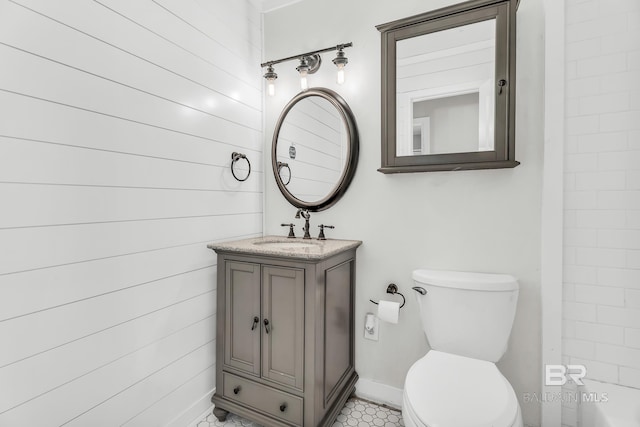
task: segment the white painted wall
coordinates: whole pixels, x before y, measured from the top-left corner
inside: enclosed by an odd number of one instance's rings
[[[417,102],[413,104],[413,114],[412,123],[415,119],[424,118],[430,119],[429,133],[430,145],[429,150],[424,154],[435,154],[479,151],[479,115],[480,97],[477,92],[473,93]],[[399,138],[406,138],[406,136],[399,136]]]
[[[566,1],[566,115],[564,215],[564,296],[563,355],[566,363],[586,365],[588,378],[640,388],[640,191],[640,67],[640,3],[636,0],[607,1],[606,0]],[[563,424],[576,425],[575,409],[569,405],[563,412]]]
[[[336,86],[331,54],[324,54],[322,69],[308,78],[311,86],[325,86],[338,91],[353,108],[360,132],[360,159],[353,183],[341,201],[325,212],[312,214],[311,223],[315,235],[319,223],[336,225],[336,229],[327,231],[328,237],[360,239],[365,243],[358,250],[356,322],[356,369],[369,385],[379,383],[384,390],[402,388],[407,369],[428,350],[427,343],[419,323],[417,308],[413,298],[411,271],[419,267],[507,273],[518,277],[521,287],[518,309],[508,352],[498,365],[514,387],[522,405],[525,423],[539,426],[539,405],[522,401],[523,393],[540,392],[540,202],[543,138],[543,13],[541,0],[522,1],[518,17],[518,87],[516,159],[523,163],[515,169],[384,175],[375,170],[380,166],[380,35],[375,25],[455,3],[447,0],[389,2],[382,0],[327,0],[322,2],[303,1],[264,15],[265,61],[351,41],[355,46],[345,51],[349,58],[345,85]],[[368,300],[385,298],[384,290],[389,282],[395,282],[407,297],[407,306],[402,308],[398,325],[381,324],[379,342],[363,340],[364,314],[377,308]],[[265,101],[265,145],[269,147],[274,126],[280,110],[299,88],[293,61],[278,65],[277,95]],[[295,209],[280,195],[271,173],[265,174],[265,231],[270,234],[285,234],[279,223],[294,220]]]
[[[0,425],[139,426],[185,426],[206,409],[215,382],[215,254],[206,248],[207,242],[262,234],[262,96],[259,64],[261,57],[261,27],[259,6],[250,1],[198,0],[111,0],[51,2],[46,0],[0,1]],[[246,152],[254,168],[249,180],[241,184],[233,180],[229,169],[232,151]]]
[[[545,39],[544,54],[545,67],[544,104],[544,142],[543,175],[541,210],[541,294],[542,314],[541,325],[542,329],[541,368],[539,375],[543,379],[541,392],[543,396],[555,396],[559,388],[552,384],[547,384],[544,366],[549,365],[558,365],[562,363],[562,301],[563,245],[563,187],[558,184],[563,182],[563,171],[565,128],[564,118],[565,110],[565,0],[544,0]],[[562,402],[558,399],[547,399],[541,407],[541,426],[546,427],[553,427],[561,424]]]

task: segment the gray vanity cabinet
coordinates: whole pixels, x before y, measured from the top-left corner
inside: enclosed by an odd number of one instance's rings
[[[352,391],[358,378],[354,368],[354,320],[353,315],[355,276],[355,247],[325,257],[303,258],[230,252],[213,246],[218,254],[217,347],[216,391],[211,400],[215,404],[214,415],[223,420],[228,411],[255,421],[265,426],[331,426]]]

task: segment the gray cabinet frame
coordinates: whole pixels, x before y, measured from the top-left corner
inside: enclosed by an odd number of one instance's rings
[[[324,259],[304,261],[270,256],[248,255],[218,251],[217,302],[217,344],[216,391],[211,400],[215,405],[214,414],[224,417],[227,410],[267,426],[331,426],[348,398],[353,393],[358,377],[354,365],[355,248],[353,248]],[[290,273],[293,278],[298,271],[300,278],[296,281],[304,290],[288,301],[299,301],[304,307],[297,307],[304,319],[302,339],[303,354],[292,356],[294,363],[302,368],[302,378],[297,378],[292,382],[274,380],[269,371],[265,376],[265,352],[263,310],[260,314],[261,360],[255,362],[262,367],[260,374],[254,374],[251,369],[239,368],[235,363],[228,363],[225,357],[231,324],[229,326],[227,285],[228,275],[238,265],[253,266],[257,269],[243,268],[249,271],[259,271],[260,283],[255,285],[261,289],[252,298],[259,298],[263,306],[265,299],[265,283],[270,275]],[[278,412],[248,404],[236,399],[228,391],[234,388],[228,383],[235,378],[253,386],[265,395],[265,401],[275,401],[287,396],[293,404],[302,398],[302,422],[295,422],[285,417],[279,417]],[[243,280],[255,283],[254,276],[243,276]],[[251,322],[245,320],[241,326],[247,329],[251,328]],[[276,309],[287,310],[284,304]],[[253,301],[247,301],[248,306],[252,306]]]
[[[381,166],[378,171],[384,173],[418,172],[499,168],[512,168],[520,164],[515,159],[515,99],[516,65],[515,61],[516,33],[515,29],[518,0],[472,0],[466,2],[384,24],[375,27],[381,32],[382,47],[381,58],[382,69],[381,100],[382,125],[381,142]],[[396,156],[396,42],[405,39],[481,21],[496,18],[496,69],[495,139],[495,147],[493,151],[406,156]],[[500,88],[497,83],[501,80],[506,80],[506,85]]]

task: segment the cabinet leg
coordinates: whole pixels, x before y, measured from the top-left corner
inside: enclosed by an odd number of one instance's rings
[[[216,407],[214,407],[213,410],[213,414],[218,420],[218,421],[222,422],[226,421],[227,416],[229,412],[223,409]]]

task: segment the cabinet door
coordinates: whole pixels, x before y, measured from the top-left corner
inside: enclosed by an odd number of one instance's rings
[[[263,305],[262,342],[262,377],[283,384],[303,390],[304,339],[304,270],[298,269],[283,268],[272,266],[263,266],[263,292],[262,301]]]
[[[259,376],[260,370],[260,264],[233,262],[226,262],[225,266],[226,270],[226,289],[225,343],[224,363],[228,366]]]

